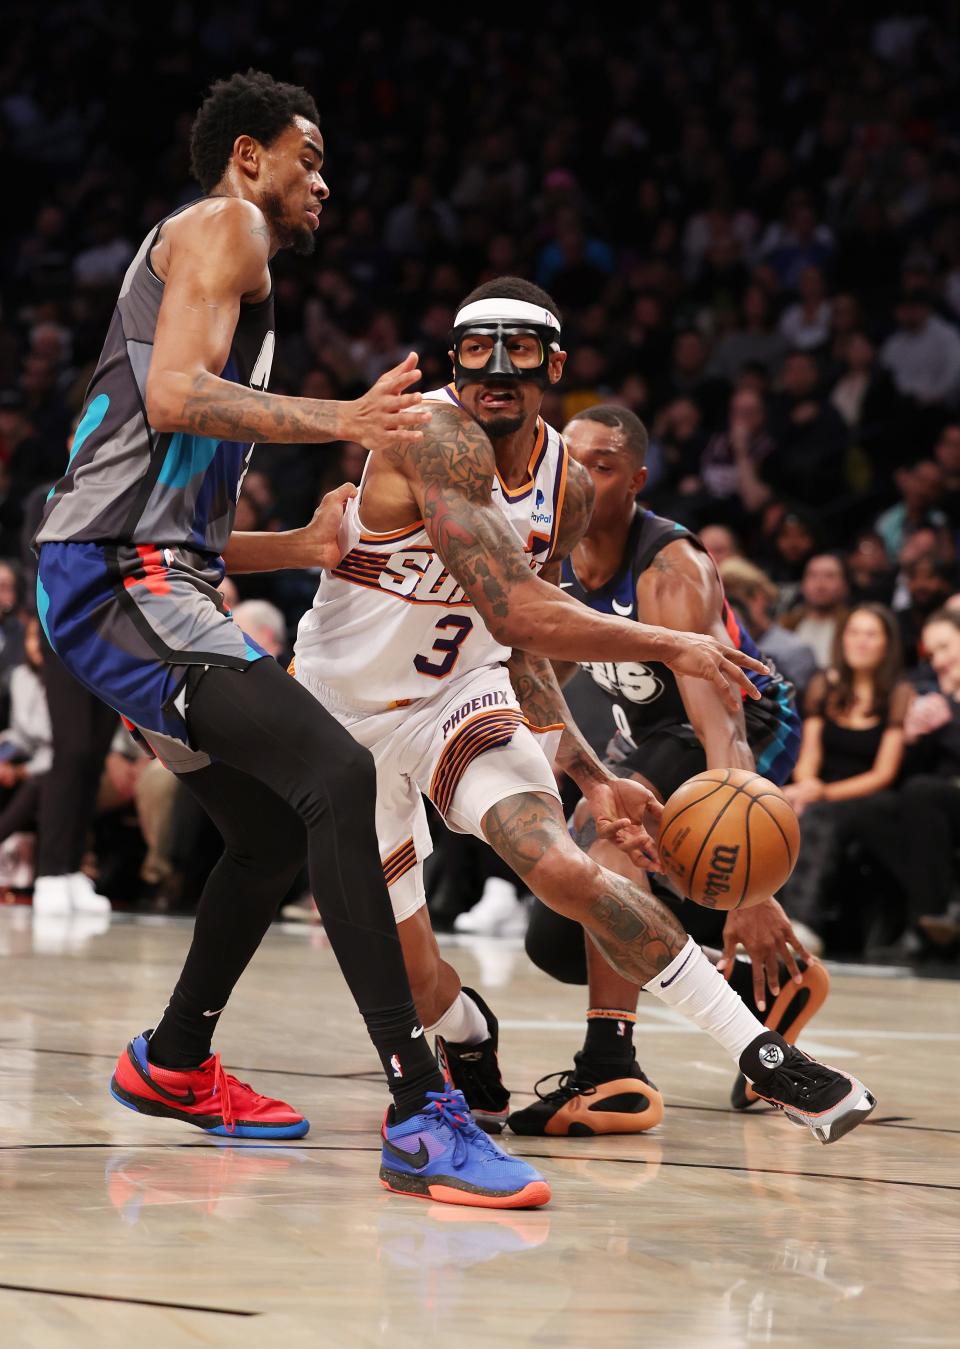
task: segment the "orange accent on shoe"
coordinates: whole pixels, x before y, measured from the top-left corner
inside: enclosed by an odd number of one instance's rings
[[[380,1182],[387,1190],[404,1196],[461,1206],[494,1209],[536,1208],[548,1203],[551,1197],[550,1187],[546,1181],[532,1182],[514,1194],[496,1196],[484,1195],[441,1184],[430,1184],[427,1193],[417,1193],[396,1189],[381,1177]]]
[[[630,1077],[601,1083],[591,1092],[579,1092],[568,1101],[550,1118],[543,1131],[549,1136],[570,1136],[571,1125],[576,1125],[592,1134],[628,1134],[645,1132],[660,1124],[664,1114],[664,1100],[656,1088],[638,1078]],[[641,1096],[648,1101],[647,1107],[636,1112],[596,1109],[598,1104],[622,1095]]]

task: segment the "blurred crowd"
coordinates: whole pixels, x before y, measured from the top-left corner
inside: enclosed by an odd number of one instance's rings
[[[36,6],[10,0],[0,61],[0,171],[9,186],[0,236],[0,675],[10,705],[8,741],[29,709],[35,735],[42,721],[42,648],[31,632],[30,521],[59,471],[124,270],[149,228],[198,194],[188,175],[189,122],[212,78],[252,65],[309,87],[321,108],[330,192],[314,257],[278,256],[274,268],[278,337],[272,389],[309,397],[353,397],[412,348],[419,353],[426,388],[448,380],[448,334],[458,301],[477,283],[508,272],[531,278],[551,292],[564,312],[565,379],[544,410],[558,428],[587,404],[618,400],[640,415],[652,434],[645,504],[702,532],[753,635],[795,683],[809,722],[792,796],[810,827],[793,903],[839,949],[955,950],[960,797],[954,657],[960,499],[960,38],[956,7],[942,3],[832,7],[740,0],[694,6],[655,0],[612,28],[561,0],[547,24],[464,14],[442,25],[400,13],[367,24],[339,2],[307,15],[289,0],[176,1],[160,16],[106,0]],[[148,790],[153,775],[121,738],[106,753],[93,839],[106,892],[127,897],[148,888],[188,905],[204,851],[190,843],[203,830],[174,792]],[[363,471],[359,445],[262,448],[245,482],[236,527],[279,530],[306,522],[324,490]],[[284,573],[228,580],[243,617],[283,660],[317,577]],[[0,762],[1,789],[26,817],[32,780],[51,769],[39,737]],[[910,800],[942,822],[937,877],[905,867]],[[887,831],[853,803],[896,801]],[[876,846],[885,832],[900,839],[899,858]],[[932,781],[945,792],[935,811],[923,795]]]

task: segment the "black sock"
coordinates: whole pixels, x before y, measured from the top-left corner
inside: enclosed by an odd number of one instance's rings
[[[578,1078],[593,1084],[629,1075],[635,1058],[633,1034],[637,1014],[620,1009],[590,1008],[587,1014],[587,1028],[583,1048],[575,1057]]]
[[[388,1008],[364,1014],[367,1030],[380,1057],[394,1104],[394,1122],[399,1123],[424,1109],[426,1091],[444,1091],[444,1081],[436,1060],[431,1051],[412,1002],[395,1008]]]
[[[201,1023],[184,1005],[179,982],[158,1025],[148,1039],[148,1061],[159,1066],[179,1071],[187,1071],[198,1068],[212,1053],[211,1040],[220,1014]]]

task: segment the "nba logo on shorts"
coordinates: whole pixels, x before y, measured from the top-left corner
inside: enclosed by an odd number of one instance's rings
[[[390,1059],[390,1063],[393,1074],[396,1078],[402,1078],[403,1074],[399,1058],[397,1054],[393,1054]]]
[[[624,1021],[620,1020],[617,1023],[617,1031],[618,1037],[625,1037],[626,1026]]]

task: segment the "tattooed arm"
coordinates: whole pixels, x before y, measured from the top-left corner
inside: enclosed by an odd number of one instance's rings
[[[351,403],[273,395],[222,378],[243,302],[254,303],[268,298],[271,284],[268,263],[270,239],[260,208],[240,198],[214,198],[166,224],[155,249],[157,272],[164,284],[145,394],[146,413],[152,427],[159,432],[182,432],[243,442],[292,443],[355,440],[375,450],[417,441],[430,411],[403,412],[421,401],[421,394],[403,392],[420,377],[414,354],[382,377],[367,394]]]
[[[387,452],[387,459],[405,474],[429,535],[444,563],[472,600],[489,631],[503,645],[528,649],[557,660],[660,660],[679,673],[713,681],[733,702],[739,699],[738,687],[753,689],[743,670],[766,668],[702,635],[682,633],[598,614],[532,574],[516,535],[490,495],[496,462],[490,442],[478,424],[461,409],[437,405],[420,443]]]
[[[563,726],[555,764],[579,786],[590,807],[590,816],[599,836],[615,842],[618,834],[626,825],[638,826],[630,831],[629,856],[640,865],[656,864],[655,847],[645,828],[658,825],[662,809],[654,794],[637,782],[621,779],[604,767],[580,731],[563,696],[553,665],[545,658],[516,648],[507,664],[512,683],[525,716],[536,726]],[[548,565],[540,573],[545,582],[558,586],[562,560],[572,552],[588,525],[593,503],[593,486],[588,472],[572,459],[568,469],[568,483],[555,549]]]
[[[557,676],[550,661],[543,656],[515,648],[508,665],[511,681],[524,714],[536,727],[563,725],[556,764],[584,790],[592,783],[610,776],[580,732],[561,693]],[[562,561],[570,554],[585,532],[592,512],[594,493],[592,481],[586,470],[572,457],[569,462],[567,486],[554,549],[549,561],[540,574],[543,583],[558,586]]]

